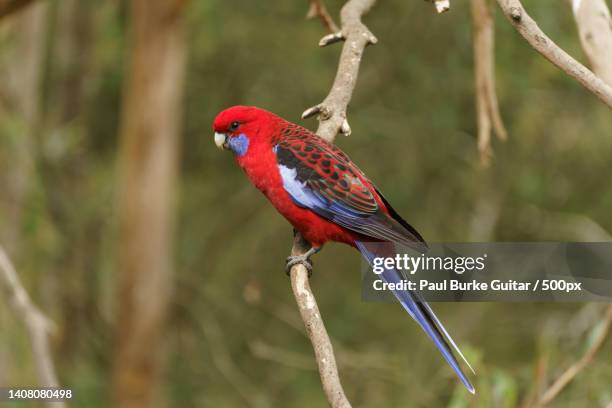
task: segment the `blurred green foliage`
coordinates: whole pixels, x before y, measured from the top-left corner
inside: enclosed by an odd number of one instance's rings
[[[399,212],[431,241],[508,240],[588,240],[594,226],[612,232],[612,122],[608,108],[532,50],[496,12],[496,76],[501,110],[511,138],[505,143],[494,142],[495,157],[489,170],[480,168],[477,152],[469,2],[455,1],[450,12],[438,17],[431,4],[420,1],[382,1],[365,19],[380,44],[367,48],[349,114],[353,135],[336,141],[383,191]],[[304,334],[283,267],[291,242],[291,228],[249,183],[228,154],[219,153],[212,142],[211,121],[219,110],[234,104],[257,105],[313,129],[317,122],[300,120],[300,112],[325,98],[336,72],[339,45],[319,49],[316,44],[325,31],[317,20],[305,21],[307,2],[226,0],[191,1],[188,16],[189,65],[184,110],[180,183],[176,186],[178,211],[174,300],[168,335],[164,390],[170,407],[278,406],[289,407],[326,407],[309,342]],[[12,245],[14,260],[33,297],[60,325],[55,351],[62,383],[76,391],[76,407],[108,407],[113,315],[113,274],[117,141],[123,74],[129,46],[125,41],[130,20],[124,2],[78,1],[76,17],[63,21],[62,2],[50,1],[39,120],[32,148],[33,168],[18,241]],[[532,390],[537,359],[546,356],[549,381],[580,355],[602,305],[558,304],[438,304],[433,306],[477,370],[475,397],[466,392],[423,333],[397,305],[364,303],[360,299],[359,256],[352,249],[330,244],[316,258],[312,285],[337,352],[345,391],[355,406],[458,407],[514,407]],[[606,407],[612,400],[612,348],[609,341],[597,358],[555,402],[558,407]],[[14,385],[34,383],[29,347],[21,324],[0,305],[0,379]],[[532,0],[523,3],[545,31],[571,54],[584,61],[569,5]],[[0,156],[3,173],[15,169],[14,141],[27,123],[9,108],[0,111]],[[326,4],[335,17],[343,2],[329,0]],[[0,54],[11,53],[12,42],[1,39]],[[15,64],[15,60],[1,57],[0,64]]]

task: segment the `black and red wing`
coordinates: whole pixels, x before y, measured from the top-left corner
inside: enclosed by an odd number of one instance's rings
[[[348,229],[376,240],[395,242],[421,250],[427,248],[420,234],[397,214],[388,203],[344,152],[305,129],[294,125],[283,136],[274,147],[284,187],[297,205],[308,208],[323,217]],[[388,211],[389,215],[381,209],[375,195],[379,198]]]

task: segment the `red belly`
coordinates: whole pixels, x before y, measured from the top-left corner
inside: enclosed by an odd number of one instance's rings
[[[303,235],[306,240],[316,247],[321,246],[328,241],[334,241],[344,243],[353,246],[356,238],[357,234],[327,220],[308,209],[297,206],[282,187],[279,189],[273,189],[263,192],[266,196],[280,213]]]
[[[335,241],[344,243],[354,246],[354,242],[358,235],[321,217],[310,210],[297,206],[283,187],[282,180],[271,149],[265,149],[254,144],[249,154],[237,159],[238,164],[243,168],[251,181],[269,200],[274,206],[313,246],[318,247],[329,241]]]

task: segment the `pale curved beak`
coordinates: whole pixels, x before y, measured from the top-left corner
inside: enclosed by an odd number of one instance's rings
[[[227,136],[223,133],[215,132],[214,137],[215,144],[216,144],[218,148],[222,149],[226,149],[227,147],[226,140],[227,142]]]

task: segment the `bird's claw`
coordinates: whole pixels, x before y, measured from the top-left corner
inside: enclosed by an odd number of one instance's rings
[[[290,277],[290,272],[292,267],[298,264],[302,264],[306,269],[308,273],[308,277],[310,278],[312,274],[313,266],[312,268],[312,263],[310,260],[310,254],[305,254],[303,255],[290,256],[285,260],[287,261],[286,266],[286,274]]]
[[[312,262],[310,259],[311,256],[317,253],[321,250],[321,246],[317,247],[312,247],[305,253],[301,255],[292,255],[287,257],[286,270],[287,275],[290,276],[290,271],[293,266],[297,264],[302,264],[306,269],[308,273],[308,277],[310,278],[312,274]]]

